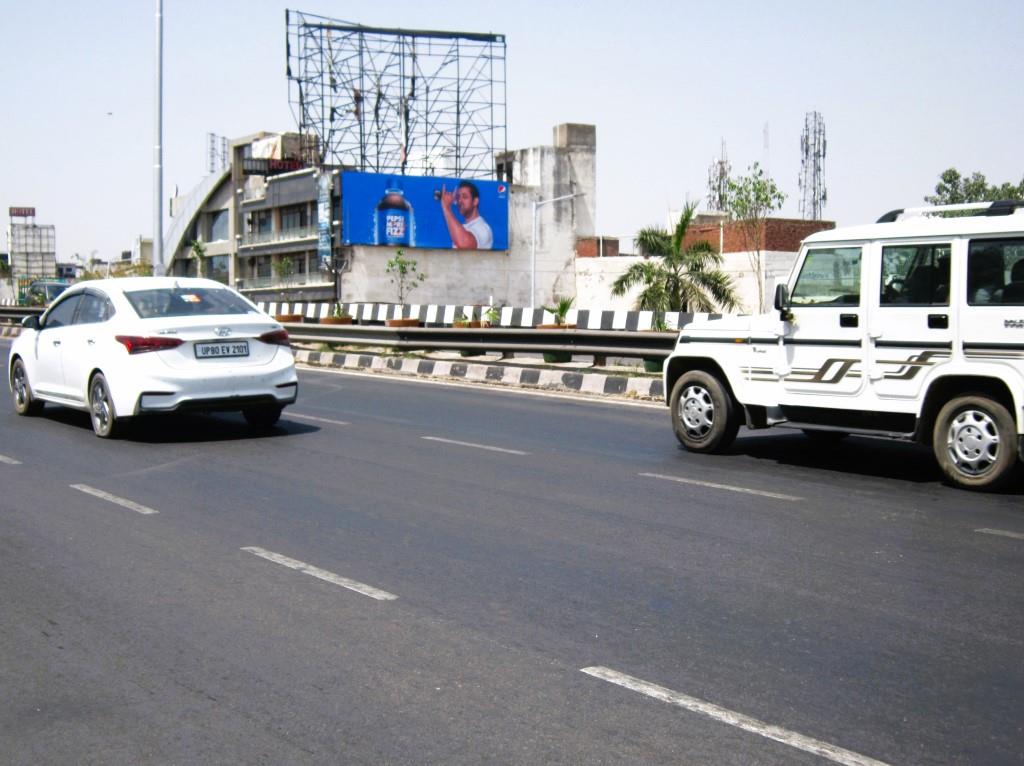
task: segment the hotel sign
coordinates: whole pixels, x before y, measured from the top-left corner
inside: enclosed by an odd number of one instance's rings
[[[36,217],[36,209],[33,207],[9,207],[9,217]]]

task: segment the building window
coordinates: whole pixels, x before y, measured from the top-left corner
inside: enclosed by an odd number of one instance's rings
[[[253,266],[256,278],[269,278],[272,274],[272,258],[269,256],[260,256],[256,258],[255,257]]]
[[[229,210],[219,210],[213,212],[210,216],[210,236],[208,241],[223,241],[228,239],[229,235]]]
[[[228,284],[229,270],[229,255],[219,255],[206,258],[206,277],[224,284]]]
[[[272,231],[272,212],[268,210],[255,211],[250,217],[249,224],[251,233],[268,233]]]
[[[305,205],[294,205],[296,206],[284,207],[281,211],[281,231],[288,231],[305,227],[308,223],[308,217],[307,210]]]

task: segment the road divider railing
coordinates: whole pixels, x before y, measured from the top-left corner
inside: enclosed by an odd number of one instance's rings
[[[627,358],[663,360],[670,354],[676,343],[677,334],[673,332],[496,327],[466,328],[440,327],[390,327],[379,325],[340,325],[303,322],[283,322],[294,343],[313,344],[319,343],[346,346],[380,346],[403,351],[436,351],[443,350],[476,353],[498,352],[505,353],[564,353],[602,357],[613,356]],[[10,327],[19,325],[25,317],[43,313],[40,307],[0,306],[0,322]]]

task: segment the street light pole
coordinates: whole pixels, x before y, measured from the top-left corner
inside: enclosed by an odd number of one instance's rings
[[[542,206],[582,196],[586,196],[581,192],[561,196],[544,200],[534,200],[532,203],[532,227],[531,250],[531,287],[530,306],[533,307],[536,297],[536,244],[538,233],[538,209]]]
[[[153,247],[152,262],[154,276],[162,276],[164,271],[163,256],[162,183],[163,179],[162,156],[162,111],[163,89],[162,64],[163,45],[162,0],[157,0],[156,19],[156,66],[155,99],[154,149],[153,230]]]

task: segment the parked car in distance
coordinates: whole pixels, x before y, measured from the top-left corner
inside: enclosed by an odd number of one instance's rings
[[[59,280],[44,280],[33,280],[26,291],[24,300],[27,305],[34,306],[48,306],[70,286],[69,283]]]
[[[235,291],[213,280],[169,277],[139,277],[84,281],[71,286],[39,317],[26,317],[21,333],[10,347],[7,376],[16,411],[23,415],[35,414],[48,402],[89,412],[95,433],[101,437],[115,436],[127,417],[183,411],[241,411],[250,424],[267,429],[278,421],[283,407],[296,401],[298,383],[287,330]]]

